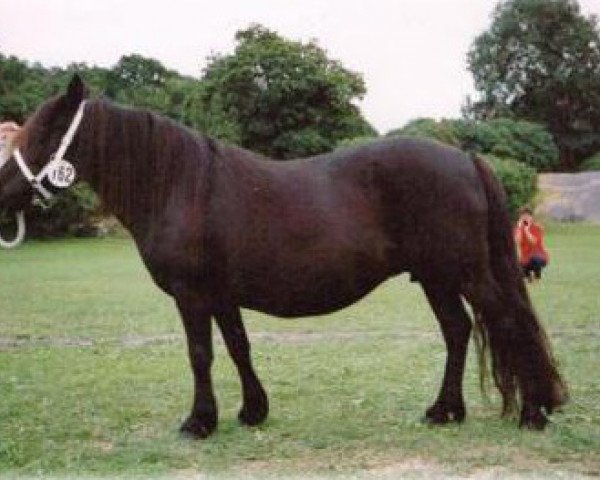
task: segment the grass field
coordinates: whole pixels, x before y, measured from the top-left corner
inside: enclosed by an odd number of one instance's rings
[[[207,441],[188,441],[178,435],[179,423],[189,411],[192,385],[182,330],[172,302],[154,287],[129,240],[74,240],[29,244],[15,251],[0,251],[0,477],[161,476],[197,479],[195,472],[225,477],[333,476],[338,474],[358,478],[424,478],[447,475],[513,474],[563,478],[600,475],[600,226],[565,225],[548,228],[548,243],[552,259],[543,282],[530,288],[537,310],[546,324],[571,390],[572,400],[543,434],[518,430],[514,420],[500,419],[498,398],[487,404],[479,393],[475,356],[471,352],[465,382],[468,417],[464,425],[433,428],[420,424],[421,415],[437,393],[445,356],[442,339],[419,288],[402,277],[389,281],[357,305],[327,317],[285,321],[245,311],[246,324],[253,338],[253,352],[257,369],[271,398],[271,415],[263,426],[249,429],[238,425],[236,418],[240,397],[238,378],[221,342],[217,340],[214,382],[220,406],[220,430]]]

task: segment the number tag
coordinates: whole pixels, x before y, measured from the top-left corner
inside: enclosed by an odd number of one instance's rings
[[[62,160],[56,161],[49,170],[47,176],[50,183],[54,186],[60,188],[66,188],[70,186],[74,183],[76,176],[76,171],[74,166],[69,162],[63,159]]]

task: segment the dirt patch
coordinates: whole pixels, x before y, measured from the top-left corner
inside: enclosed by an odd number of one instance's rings
[[[261,341],[285,344],[306,344],[328,342],[350,342],[371,341],[385,339],[399,340],[413,338],[434,337],[433,333],[414,332],[392,333],[370,332],[300,332],[255,332],[250,335],[251,341]],[[79,337],[53,337],[22,335],[0,336],[0,351],[23,348],[40,347],[92,347],[100,343],[92,339]],[[147,336],[141,336],[129,335],[118,339],[103,341],[102,344],[115,345],[130,348],[179,343],[184,341],[183,333],[179,334],[170,334]],[[217,335],[214,338],[216,342],[222,343],[221,337]]]
[[[438,464],[434,462],[420,458],[411,458],[398,462],[392,463],[388,465],[371,469],[364,472],[365,478],[382,478],[386,479],[407,478],[450,478],[451,476],[448,471]]]
[[[382,480],[411,479],[439,479],[460,480],[535,479],[552,480],[567,479],[582,480],[594,478],[599,478],[594,474],[585,474],[562,469],[552,469],[548,465],[538,468],[521,469],[512,467],[496,466],[476,469],[468,473],[456,473],[451,469],[426,459],[420,458],[412,458],[388,464],[386,466],[348,471],[325,471],[317,472],[303,471],[300,467],[297,471],[289,472],[282,472],[273,469],[273,464],[268,462],[257,462],[251,464],[248,468],[237,467],[234,472],[212,473],[203,473],[189,469],[174,472],[167,478],[175,478],[179,480],[242,480],[256,480],[260,479],[275,480],[319,480],[324,479],[346,480]]]
[[[339,468],[339,457],[335,452],[325,457],[301,456],[291,459],[280,459],[244,461],[231,468],[221,472],[200,473],[188,470],[179,472],[186,475],[180,478],[193,479],[272,480],[276,479],[287,480],[349,479],[356,480],[434,479],[469,480],[516,479],[541,479],[545,480],[582,479],[598,478],[598,464],[595,458],[586,456],[566,457],[559,464],[551,463],[548,459],[534,454],[527,455],[516,449],[511,452],[510,461],[505,464],[492,465],[478,464],[488,458],[494,458],[495,450],[483,448],[473,452],[475,457],[473,462],[443,463],[425,455],[407,456],[401,451],[385,451],[359,450],[352,453],[351,458],[344,456],[343,467]]]
[[[251,340],[268,341],[277,343],[294,344],[313,343],[334,341],[337,342],[354,342],[380,340],[387,339],[398,340],[410,338],[421,338],[435,335],[432,333],[427,333],[418,331],[414,332],[394,332],[390,333],[380,332],[359,332],[355,331],[343,332],[257,332],[250,335]]]
[[[426,455],[408,456],[401,450],[389,451],[356,450],[350,457],[335,451],[325,457],[299,456],[293,459],[279,459],[244,461],[224,471],[203,473],[192,470],[182,470],[180,478],[202,480],[208,479],[287,480],[349,479],[356,480],[434,479],[469,480],[516,479],[532,479],[555,480],[599,478],[598,463],[596,456],[592,454],[588,455],[565,456],[559,463],[555,463],[542,456],[530,453],[526,454],[517,449],[511,450],[509,456],[510,460],[503,464],[485,465],[487,459],[497,458],[495,448],[482,447],[473,451],[473,458],[464,462],[464,458],[456,463],[444,463]],[[341,469],[339,465],[340,455],[344,458]]]
[[[104,440],[99,440],[94,442],[94,447],[101,452],[105,454],[107,454],[111,453],[114,449],[114,443],[110,441]]]
[[[14,336],[4,336],[0,337],[0,351],[18,348],[23,348],[33,346],[69,347],[90,347],[95,345],[94,341],[90,339],[75,337],[48,337],[40,336],[16,335]]]
[[[129,335],[121,338],[118,341],[122,346],[131,348],[155,345],[177,343],[181,341],[183,337],[181,336],[184,334],[164,334],[166,335],[146,336],[133,336]]]

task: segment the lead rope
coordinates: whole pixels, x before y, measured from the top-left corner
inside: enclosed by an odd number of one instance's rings
[[[20,211],[15,214],[15,221],[17,229],[13,240],[5,240],[0,231],[0,248],[8,249],[18,247],[23,241],[25,236],[26,230],[25,216],[23,211]],[[6,155],[6,143],[3,137],[0,141],[0,170],[10,158],[10,155]],[[14,123],[10,125],[16,129],[20,128]]]
[[[7,249],[14,248],[20,245],[23,241],[25,237],[26,229],[25,219],[23,211],[18,211],[15,215],[16,224],[17,228],[16,234],[14,239],[9,241],[4,239],[0,233],[0,247]]]

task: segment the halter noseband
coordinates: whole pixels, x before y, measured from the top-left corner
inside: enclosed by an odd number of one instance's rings
[[[34,175],[24,160],[23,156],[18,148],[14,150],[13,156],[22,174],[27,180],[33,189],[41,195],[46,201],[54,196],[49,190],[42,185],[42,181],[52,173],[55,169],[63,164],[67,163],[63,158],[75,135],[83,117],[86,102],[85,100],[80,103],[68,129],[64,135],[57,150],[50,158],[48,162],[37,175]],[[58,185],[50,179],[51,183],[56,186],[66,187],[70,185],[74,179],[75,172],[73,168],[72,175],[73,175],[69,183],[65,185]],[[0,163],[0,170],[10,159],[10,157]]]

